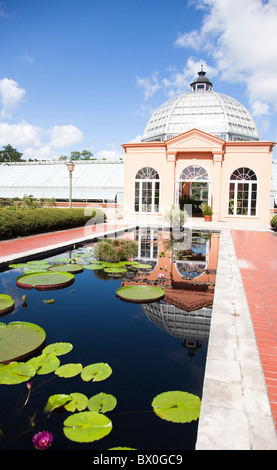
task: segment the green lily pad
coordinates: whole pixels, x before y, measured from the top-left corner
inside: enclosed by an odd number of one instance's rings
[[[47,290],[58,289],[66,287],[72,284],[75,278],[73,274],[65,272],[41,272],[26,274],[19,276],[16,280],[16,285],[21,288],[28,289],[34,288],[38,290]]]
[[[201,401],[199,397],[195,395],[186,392],[180,391],[172,391],[166,392],[160,394],[155,397],[152,403],[153,408],[155,413],[161,418],[165,420],[170,421],[177,423],[185,423],[190,422],[199,418],[201,405]]]
[[[111,367],[108,364],[104,363],[94,363],[96,364],[91,364],[83,368],[81,375],[82,380],[87,382],[91,380],[96,382],[105,380],[107,378],[111,375],[112,371]]]
[[[91,397],[88,401],[88,405],[87,405],[90,411],[98,412],[101,413],[105,413],[112,410],[116,407],[117,403],[117,402],[116,398],[112,395],[101,392],[101,393]]]
[[[129,285],[120,288],[116,290],[116,295],[123,300],[130,302],[144,303],[149,302],[157,301],[163,298],[165,294],[164,290],[158,287],[153,286],[137,285]]]
[[[3,323],[0,324],[0,363],[8,363],[14,361],[25,359],[39,351],[44,346],[46,335],[44,330],[36,324],[16,321],[17,322],[12,322],[7,325]]]
[[[9,267],[11,268],[18,269],[31,267],[26,263],[12,263],[14,264],[10,264]]]
[[[0,384],[11,385],[20,383],[28,381],[32,377],[36,374],[36,370],[32,365],[24,363],[16,362],[11,362],[8,364],[0,364]]]
[[[140,269],[151,269],[154,267],[150,264],[146,264],[140,263],[141,264],[135,265]]]
[[[70,378],[68,377],[73,377],[81,373],[83,367],[82,364],[78,363],[70,363],[61,366],[57,369],[55,370],[55,374],[59,376],[59,377]]]
[[[136,450],[138,449],[126,447],[114,447],[112,448],[107,449],[110,450]]]
[[[56,356],[63,355],[68,353],[73,349],[73,345],[70,343],[64,342],[60,342],[58,343],[54,343],[50,344],[43,349],[42,353],[45,354],[52,354]]]
[[[33,358],[28,361],[28,363],[32,364],[36,369],[38,375],[44,375],[53,372],[60,366],[60,362],[58,358],[54,355],[52,354],[43,354],[41,355]]]
[[[92,442],[100,439],[106,436],[111,432],[112,428],[112,423],[109,418],[102,414],[97,413],[90,411],[82,411],[84,412],[77,413],[70,416],[63,422],[64,426],[63,430],[66,437],[71,440],[77,442]]]
[[[104,268],[105,266],[103,264],[93,263],[94,264],[84,265],[83,267],[84,269],[91,270],[100,270]]]
[[[104,270],[106,273],[110,273],[113,274],[111,273],[117,274],[127,272],[127,269],[126,268],[118,267],[113,268],[109,267],[108,268],[104,268]]]
[[[11,312],[14,308],[14,302],[10,296],[5,294],[0,294],[0,315],[5,314]]]
[[[82,411],[87,408],[88,403],[88,399],[86,395],[79,393],[75,392],[77,393],[72,393],[70,394],[71,398],[71,401],[66,404],[65,407],[66,410],[72,412],[78,411]]]
[[[69,273],[75,274],[79,273],[83,271],[83,267],[82,265],[72,264],[61,264],[59,265],[50,266],[48,269],[48,271],[49,271],[68,272]]]
[[[71,402],[72,398],[70,395],[64,394],[56,394],[49,397],[46,405],[44,409],[45,412],[51,412],[59,408],[64,407],[67,403]]]

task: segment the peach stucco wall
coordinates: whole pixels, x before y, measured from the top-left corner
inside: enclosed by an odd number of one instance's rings
[[[139,223],[142,218],[154,221],[162,220],[165,211],[169,209],[174,201],[174,181],[178,180],[181,172],[186,166],[195,164],[203,166],[210,176],[211,203],[213,211],[213,220],[244,220],[250,222],[268,223],[269,219],[272,151],[275,144],[271,142],[227,142],[198,130],[194,129],[185,133],[161,143],[130,143],[121,145],[125,150],[124,173],[124,201],[123,216]],[[250,168],[256,173],[258,180],[258,190],[257,213],[256,217],[228,216],[229,178],[234,170],[244,166]],[[160,214],[139,214],[134,212],[134,181],[137,171],[145,166],[149,166],[155,169],[160,175]]]

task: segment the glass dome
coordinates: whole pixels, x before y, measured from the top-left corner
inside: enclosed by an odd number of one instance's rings
[[[250,114],[244,106],[236,100],[226,95],[212,91],[212,84],[206,76],[205,72],[202,70],[198,73],[198,77],[191,83],[191,91],[180,95],[169,100],[163,104],[153,113],[146,126],[142,138],[142,142],[155,141],[163,141],[192,129],[196,128],[227,141],[258,141],[259,137],[255,122]]]

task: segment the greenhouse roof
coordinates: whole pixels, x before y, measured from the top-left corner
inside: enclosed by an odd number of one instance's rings
[[[5,198],[22,197],[25,195],[31,195],[39,199],[44,198],[68,199],[69,195],[69,173],[65,163],[57,162],[21,162],[19,163],[4,163],[0,164],[0,197]],[[119,163],[74,162],[75,166],[72,176],[72,199],[91,199],[114,200],[118,193],[123,193],[124,179],[124,165]]]

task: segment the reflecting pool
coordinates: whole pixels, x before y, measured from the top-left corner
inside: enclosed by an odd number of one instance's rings
[[[219,241],[219,233],[197,232],[187,231],[179,233],[147,227],[118,233],[114,237],[138,240],[138,255],[135,259],[152,267],[125,273],[107,273],[102,270],[85,270],[75,275],[74,284],[62,289],[46,291],[22,289],[16,285],[16,278],[24,272],[24,268],[8,268],[0,273],[0,293],[10,295],[16,303],[13,311],[1,317],[1,322],[25,321],[37,324],[46,331],[46,344],[69,341],[74,347],[66,356],[60,356],[61,364],[74,363],[88,364],[101,362],[108,363],[113,373],[103,382],[84,382],[78,375],[69,379],[58,377],[54,373],[33,376],[30,396],[27,405],[23,407],[28,391],[26,383],[14,385],[0,385],[0,409],[1,449],[35,449],[31,438],[41,430],[50,431],[54,437],[51,450],[104,450],[121,446],[142,450],[190,450],[195,449],[198,421],[182,424],[163,420],[154,413],[151,404],[155,396],[163,392],[179,390],[194,394],[201,399],[215,283]],[[118,405],[107,414],[112,422],[113,429],[105,438],[89,443],[77,443],[66,438],[63,432],[63,422],[71,413],[63,409],[49,415],[43,411],[49,397],[54,394],[69,394],[74,392],[84,393],[88,398],[101,392],[114,395]],[[141,304],[126,302],[116,296],[116,290],[124,285],[157,285],[164,288],[165,296],[161,301]],[[68,258],[84,265],[90,262],[97,239],[69,250],[56,252],[46,258],[50,264]],[[23,295],[27,296],[26,301],[21,300]],[[44,302],[53,299],[52,303]]]

